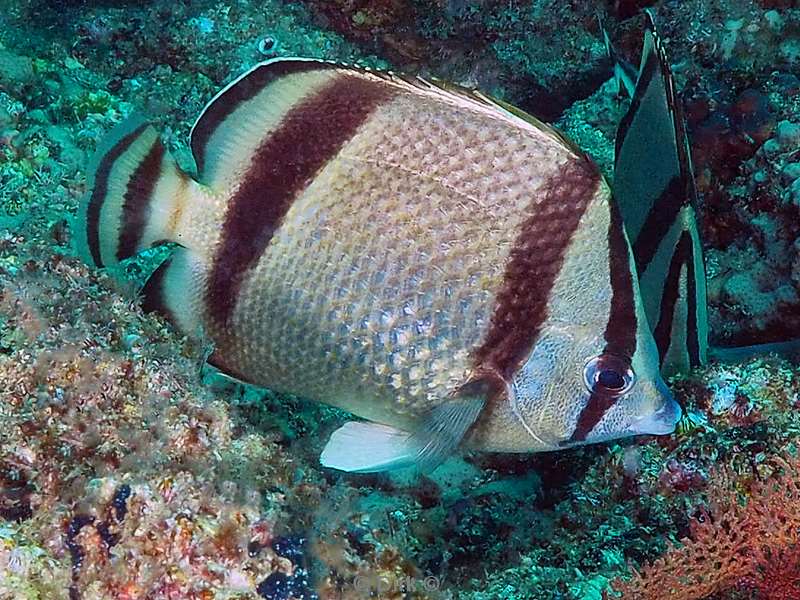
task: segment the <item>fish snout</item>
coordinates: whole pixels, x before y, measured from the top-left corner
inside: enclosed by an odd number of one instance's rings
[[[653,412],[638,419],[631,425],[630,434],[643,434],[662,435],[672,433],[676,426],[682,415],[682,409],[673,396],[671,392],[664,382],[659,378],[655,384],[655,391],[662,399],[660,407]]]

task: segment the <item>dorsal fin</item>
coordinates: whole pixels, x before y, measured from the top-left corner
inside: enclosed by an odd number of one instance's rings
[[[206,106],[192,128],[190,142],[200,182],[219,190],[236,181],[247,168],[257,147],[281,121],[294,105],[324,86],[332,75],[337,65],[319,60],[291,59],[269,61],[255,66],[222,89]]]
[[[634,94],[637,77],[637,72],[634,66],[622,58],[613,45],[610,36],[601,15],[598,11],[597,17],[599,26],[603,36],[606,53],[612,64],[614,73],[614,77],[618,90],[618,96],[626,96],[632,98]]]
[[[220,91],[206,106],[192,129],[190,145],[196,162],[199,181],[215,190],[228,189],[242,179],[259,144],[275,130],[289,113],[333,81],[344,76],[369,81],[372,85],[416,94],[431,95],[471,110],[489,112],[497,118],[513,121],[519,126],[535,128],[546,132],[572,148],[577,153],[584,154],[555,130],[531,116],[479,92],[444,82],[315,59],[297,58],[277,58],[257,65]]]
[[[668,375],[705,363],[707,353],[708,335],[705,274],[696,218],[696,191],[682,112],[667,58],[656,30],[652,13],[646,10],[647,23],[639,73],[630,109],[621,122],[617,133],[614,190],[633,249],[645,310],[659,350],[663,374]]]
[[[281,57],[259,63],[230,83],[213,97],[201,113],[191,131],[190,145],[195,159],[200,182],[218,190],[223,190],[237,183],[247,169],[258,146],[276,130],[290,113],[305,101],[310,99],[344,72],[367,76],[376,76],[368,69],[317,59],[294,57]]]

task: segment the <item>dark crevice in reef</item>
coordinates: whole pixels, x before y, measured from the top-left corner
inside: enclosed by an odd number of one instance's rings
[[[4,473],[0,472],[0,518],[10,521],[21,522],[27,520],[32,516],[31,497],[34,490],[24,475],[20,474],[13,476],[9,473]]]
[[[559,119],[564,111],[578,101],[586,99],[596,92],[613,74],[611,61],[607,59],[597,61],[590,69],[577,73],[573,79],[564,82],[561,87],[550,89],[540,84],[532,77],[525,77],[516,84],[519,93],[515,95],[515,104],[520,108],[546,122],[554,122]]]
[[[141,6],[148,3],[150,0],[40,0],[34,7],[43,10],[59,10],[79,8],[120,8]]]

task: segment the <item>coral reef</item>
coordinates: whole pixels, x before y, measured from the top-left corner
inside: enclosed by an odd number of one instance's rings
[[[557,123],[612,175],[615,126],[628,106],[612,85],[593,5],[575,2],[468,0],[285,2],[277,0],[125,1],[9,0],[0,13],[0,598],[230,598],[309,599],[412,598],[598,600],[613,587],[634,599],[673,581],[675,598],[795,597],[797,462],[793,450],[800,435],[800,374],[796,365],[774,356],[709,366],[670,383],[687,412],[676,434],[536,456],[470,454],[452,459],[432,474],[349,475],[322,470],[316,461],[323,443],[344,417],[337,411],[226,380],[203,366],[204,348],[180,338],[161,319],[141,313],[135,291],[152,266],[152,257],[125,263],[115,274],[93,272],[69,255],[70,218],[84,189],[86,162],[104,132],[133,111],[148,112],[187,171],[194,168],[185,143],[193,120],[216,90],[250,66],[271,56],[303,55],[401,69],[479,87]],[[714,339],[725,344],[768,342],[800,336],[800,81],[798,71],[800,9],[781,1],[714,0],[658,1],[611,1],[598,6],[621,54],[638,62],[642,6],[655,7],[684,101],[701,199]],[[729,561],[728,580],[692,560],[702,550]],[[665,570],[679,567],[700,582],[692,592]],[[737,530],[769,535],[772,543],[752,547]],[[730,557],[731,548],[747,549],[747,556]],[[639,565],[631,580],[627,564]]]
[[[158,323],[148,322],[124,300],[105,291],[74,260],[29,244],[24,236],[4,232],[0,241],[0,322],[3,437],[0,441],[1,508],[6,524],[0,571],[0,596],[18,598],[66,598],[68,594],[84,598],[182,597],[187,598],[218,597],[221,592],[252,598],[258,583],[274,573],[292,574],[293,565],[269,549],[275,519],[268,513],[269,498],[263,498],[255,486],[261,480],[276,485],[291,477],[291,464],[265,436],[234,439],[226,405],[196,384],[198,357],[172,341]],[[253,543],[261,550],[247,552]]]
[[[323,18],[326,25],[373,52],[383,55],[399,67],[476,87],[513,101],[516,105],[548,120],[554,120],[575,101],[586,97],[607,78],[603,46],[597,33],[594,9],[587,3],[561,3],[539,0],[527,3],[512,3],[495,0],[427,0],[414,2],[403,0],[359,1],[337,0],[333,2],[308,1],[315,14]]]
[[[630,580],[612,582],[611,586],[623,599],[642,600],[667,598],[677,600],[701,600],[715,594],[730,598],[749,598],[754,594],[759,598],[774,600],[800,598],[800,561],[796,553],[800,528],[800,466],[794,457],[787,460],[775,459],[761,465],[747,489],[741,489],[741,479],[723,471],[717,475],[718,480],[709,492],[709,508],[690,520],[690,536],[681,540],[681,547],[672,547],[660,558],[633,574]]]

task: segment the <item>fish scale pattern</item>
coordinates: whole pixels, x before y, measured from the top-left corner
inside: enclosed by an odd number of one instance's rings
[[[558,177],[539,190],[540,202],[530,204],[522,214],[525,218],[518,230],[518,235],[507,262],[504,284],[498,293],[498,308],[495,313],[495,326],[477,354],[481,362],[488,362],[507,377],[511,377],[522,359],[526,347],[524,338],[536,335],[547,311],[548,297],[552,292],[571,238],[594,195],[599,183],[596,173],[583,161],[575,160],[562,167]]]
[[[433,101],[420,104],[419,99],[401,94],[389,105],[381,108],[307,186],[295,200],[263,256],[245,279],[225,338],[236,341],[223,348],[226,363],[233,363],[264,385],[323,400],[375,421],[410,422],[465,383],[473,368],[473,353],[487,333],[508,259],[520,225],[540,196],[541,188],[569,158],[569,151],[542,131],[522,131],[503,119],[493,120]]]

